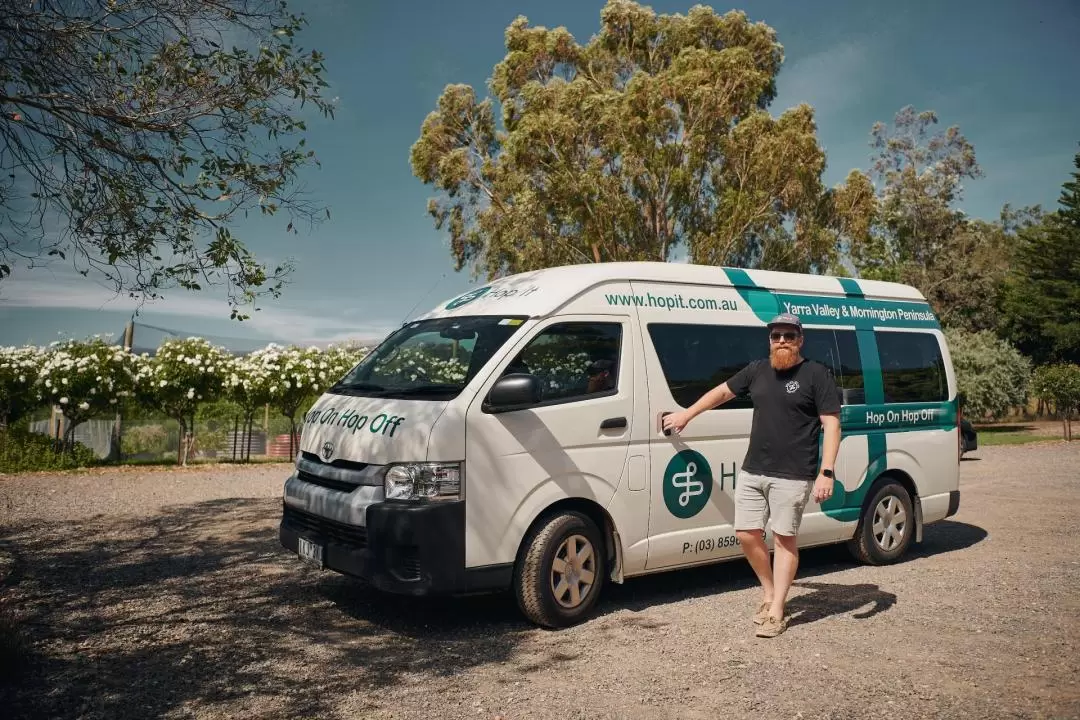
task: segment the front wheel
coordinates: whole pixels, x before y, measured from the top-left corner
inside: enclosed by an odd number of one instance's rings
[[[875,565],[889,564],[898,560],[910,547],[914,533],[914,514],[911,496],[904,486],[893,480],[888,480],[879,486],[864,509],[853,539],[849,543],[849,549],[856,558],[862,562]]]
[[[519,606],[528,619],[538,625],[554,628],[572,625],[586,618],[597,602],[605,581],[605,560],[602,537],[594,522],[585,515],[575,512],[564,512],[553,516],[540,523],[526,539],[522,556],[515,570],[514,588]]]

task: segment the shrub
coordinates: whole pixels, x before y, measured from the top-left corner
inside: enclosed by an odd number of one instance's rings
[[[137,380],[139,397],[145,403],[157,408],[180,424],[181,440],[178,452],[178,463],[185,464],[194,446],[194,419],[200,405],[215,400],[225,392],[224,383],[230,358],[224,350],[200,338],[188,338],[181,340],[168,340],[160,346],[154,357],[142,361]]]
[[[93,450],[79,443],[73,443],[63,452],[57,452],[52,438],[17,426],[12,426],[0,431],[0,472],[9,473],[72,469],[92,466],[98,463],[98,459]]]
[[[57,404],[68,421],[67,442],[71,443],[75,427],[89,418],[108,412],[115,412],[119,402],[130,394],[133,386],[136,362],[132,355],[117,347],[96,338],[83,342],[73,340],[56,344],[46,353],[38,379],[43,397],[50,403]]]
[[[1010,344],[989,331],[972,333],[954,329],[945,331],[959,390],[965,396],[964,413],[974,418],[996,419],[1008,414],[1012,408],[1025,404],[1031,375],[1031,362]]]
[[[42,360],[42,353],[37,347],[0,347],[0,427],[15,422],[41,405],[42,398],[37,379]]]
[[[1038,367],[1032,382],[1032,390],[1037,397],[1047,402],[1052,403],[1062,420],[1065,439],[1071,441],[1071,421],[1074,414],[1080,411],[1080,366],[1070,363]]]

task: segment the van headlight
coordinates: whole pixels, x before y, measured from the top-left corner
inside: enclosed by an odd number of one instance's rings
[[[461,496],[461,481],[462,469],[460,463],[405,463],[391,466],[386,472],[384,480],[385,499],[438,501],[447,500],[459,500]]]

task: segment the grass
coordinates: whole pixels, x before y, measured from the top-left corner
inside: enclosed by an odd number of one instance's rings
[[[988,425],[976,425],[975,428],[978,434],[979,447],[987,446],[1017,445],[1042,442],[1057,442],[1063,440],[1064,436],[1059,423],[1056,424],[1058,432],[1049,434],[1044,426],[1042,433],[1034,424],[1014,423],[1012,424]]]

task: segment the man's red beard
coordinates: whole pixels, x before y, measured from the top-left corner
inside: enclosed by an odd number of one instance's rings
[[[786,370],[798,364],[800,357],[798,349],[792,346],[786,347],[774,347],[770,349],[770,361],[773,368],[781,371]]]

